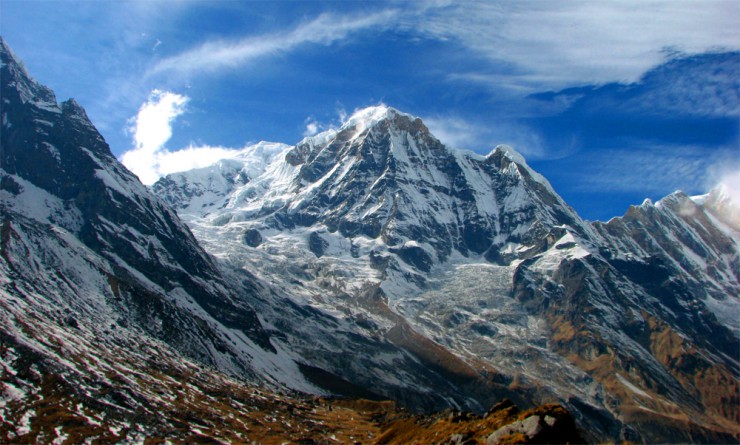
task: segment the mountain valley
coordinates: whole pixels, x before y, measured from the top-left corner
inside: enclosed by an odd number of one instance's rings
[[[0,40],[2,92],[0,166],[0,318],[2,383],[0,439],[10,443],[166,443],[539,443],[544,442],[736,443],[740,437],[740,228],[737,206],[722,183],[700,198],[676,192],[655,203],[648,201],[607,222],[584,221],[513,148],[501,145],[484,155],[447,148],[420,119],[384,105],[358,110],[340,126],[292,144],[261,142],[204,168],[167,175],[148,189],[118,161],[79,105],[72,100],[58,104],[52,91],[34,81],[7,45]]]

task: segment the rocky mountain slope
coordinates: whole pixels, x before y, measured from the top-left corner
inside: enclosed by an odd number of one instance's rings
[[[209,187],[199,178],[219,176],[225,170],[218,166],[166,176],[152,188],[179,210],[205,248],[233,266],[245,268],[276,287],[294,304],[333,316],[353,338],[379,338],[415,356],[425,367],[437,370],[457,388],[442,402],[479,410],[507,391],[527,404],[558,400],[574,411],[582,425],[597,436],[640,441],[734,441],[738,433],[738,304],[740,271],[737,227],[706,197],[700,204],[681,194],[673,194],[656,204],[646,203],[605,224],[584,222],[512,148],[498,147],[486,156],[452,150],[441,144],[418,119],[382,105],[357,112],[341,128],[323,133],[284,149],[240,185],[220,191],[219,206],[194,206],[192,197]],[[385,371],[399,367],[366,352],[361,367],[335,354],[354,350],[346,341],[336,344],[336,326],[309,316],[299,325],[290,322],[301,313],[276,309],[273,300],[254,303],[278,342],[314,366],[398,400],[401,394],[387,390],[400,382]],[[402,401],[415,408],[437,407],[437,402],[409,395]],[[481,392],[480,381],[495,383]]]
[[[321,394],[286,354],[274,347],[249,302],[250,296],[261,291],[259,284],[245,276],[238,280],[229,278],[201,247],[173,210],[150,193],[113,155],[80,106],[71,100],[58,105],[52,91],[32,80],[6,44],[0,39],[2,118],[0,150],[0,319],[3,396],[4,441],[15,441],[8,425],[28,423],[32,410],[13,411],[14,403],[45,402],[44,397],[63,390],[76,396],[78,415],[88,409],[123,419],[135,414],[157,416],[140,392],[130,392],[120,383],[154,376],[134,369],[156,369],[175,360],[189,360],[218,369],[228,375],[269,388],[295,389]]]

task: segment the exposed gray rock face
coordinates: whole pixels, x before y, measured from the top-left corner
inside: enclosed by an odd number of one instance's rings
[[[281,207],[268,206],[263,215],[283,227],[296,227],[324,224],[329,232],[337,232],[347,239],[360,236],[382,240],[386,245],[399,249],[400,258],[413,266],[426,269],[456,253],[463,255],[482,255],[501,264],[509,264],[512,260],[539,252],[546,247],[549,227],[567,224],[578,228],[582,223],[575,213],[554,193],[546,180],[529,169],[519,155],[506,147],[499,147],[486,157],[451,151],[434,138],[420,120],[386,107],[377,107],[366,111],[325,141],[306,139],[286,154],[285,161],[296,169],[289,190],[293,196]],[[502,253],[507,242],[527,246],[527,250],[509,254]],[[409,241],[426,244],[430,249],[429,254],[406,246]]]
[[[543,428],[543,419],[537,415],[533,415],[524,419],[505,426],[497,430],[488,437],[486,443],[488,445],[497,445],[501,443],[503,439],[514,434],[523,434],[529,440],[531,440],[541,432]]]

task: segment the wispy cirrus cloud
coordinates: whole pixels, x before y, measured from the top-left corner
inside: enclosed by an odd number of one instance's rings
[[[497,145],[502,144],[510,145],[530,160],[536,160],[548,157],[560,157],[563,153],[546,153],[543,145],[543,141],[537,132],[512,120],[499,120],[493,123],[449,115],[438,115],[430,117],[424,117],[423,119],[433,135],[446,145],[459,149],[469,150],[479,153],[486,153],[491,150]]]
[[[485,147],[477,147],[481,140],[485,138],[485,129],[481,126],[468,120],[462,118],[449,116],[437,116],[433,117],[425,117],[424,121],[431,133],[443,143],[454,148],[474,150],[472,149],[481,149]]]
[[[312,19],[281,31],[234,40],[210,40],[183,52],[160,60],[149,70],[148,74],[212,72],[245,64],[262,57],[283,53],[305,44],[329,45],[346,39],[354,34],[371,29],[378,31],[403,30],[410,36],[459,45],[488,62],[473,69],[445,70],[448,79],[481,83],[514,89],[536,89],[544,86],[557,88],[577,83],[603,83],[617,81],[634,81],[649,68],[659,63],[674,50],[692,53],[719,48],[740,48],[740,4],[734,0],[676,0],[669,2],[658,0],[644,0],[543,2],[539,0],[523,0],[515,2],[445,2],[395,3],[393,9],[344,13],[322,13]]]
[[[336,118],[332,120],[330,119],[323,121],[317,120],[314,116],[310,116],[305,119],[305,129],[302,135],[305,137],[310,137],[322,132],[329,130],[335,130],[347,122],[348,117],[348,113],[341,104],[337,104],[337,108],[335,110]]]
[[[148,71],[150,75],[167,72],[185,74],[200,72],[212,72],[227,68],[240,66],[265,56],[273,55],[292,50],[303,44],[315,44],[328,45],[344,39],[355,33],[374,28],[384,28],[391,25],[398,14],[398,10],[385,10],[368,14],[350,16],[325,13],[288,31],[248,37],[235,41],[219,40],[206,42],[190,50],[161,60]]]
[[[679,190],[689,193],[702,193],[734,174],[740,166],[735,149],[729,147],[711,152],[702,147],[690,146],[672,146],[662,146],[642,147],[638,150],[629,148],[604,150],[584,155],[588,161],[575,172],[578,186],[582,191],[597,190],[609,192],[637,192],[661,196]]]

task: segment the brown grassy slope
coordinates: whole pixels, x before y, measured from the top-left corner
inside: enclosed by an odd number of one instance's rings
[[[556,427],[532,438],[513,430],[498,443],[581,443],[572,418],[561,406],[549,405],[522,412],[510,402],[501,404],[484,417],[450,411],[426,416],[414,415],[397,407],[391,402],[321,398],[275,392],[234,381],[208,368],[162,356],[139,362],[109,363],[104,377],[60,369],[52,362],[4,335],[0,351],[4,364],[10,364],[0,378],[5,396],[13,388],[22,388],[25,396],[8,400],[0,424],[0,443],[23,444],[56,442],[66,444],[88,443],[99,444],[116,443],[124,440],[155,444],[209,444],[214,443],[257,444],[413,444],[452,443],[485,444],[489,435],[503,426],[535,415],[557,419]],[[89,357],[69,357],[73,362],[88,363]]]

